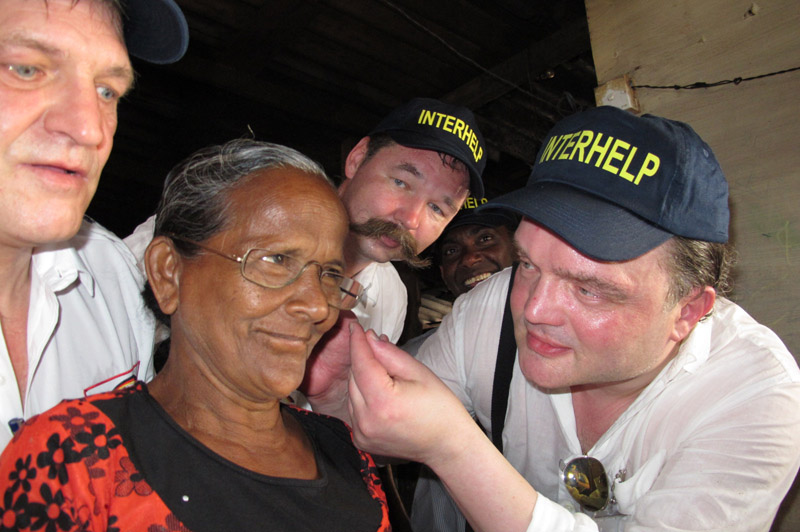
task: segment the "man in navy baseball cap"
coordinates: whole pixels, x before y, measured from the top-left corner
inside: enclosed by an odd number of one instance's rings
[[[0,202],[0,346],[0,434],[1,450],[24,419],[48,409],[63,399],[108,390],[134,379],[151,378],[154,322],[139,296],[144,281],[128,248],[114,235],[83,217],[110,153],[117,124],[117,103],[133,86],[134,74],[129,55],[160,64],[176,62],[186,52],[189,37],[186,19],[172,0],[0,0]]]
[[[457,213],[469,194],[482,197],[484,191],[481,176],[486,165],[487,149],[473,114],[469,109],[430,98],[414,98],[393,109],[349,152],[344,165],[344,178],[338,191],[351,219],[351,229],[345,246],[346,274],[355,278],[367,288],[362,301],[353,311],[362,325],[397,341],[404,327],[407,302],[407,290],[391,261],[404,261],[415,267],[426,264],[418,255],[434,242]],[[336,327],[328,337],[340,330]]]
[[[513,241],[513,234],[519,222],[519,216],[504,209],[495,209],[477,210],[482,201],[470,196],[460,211],[447,227],[435,245],[435,261],[439,267],[442,279],[450,292],[455,298],[467,292],[492,275],[511,265],[514,261],[516,253]]]
[[[512,265],[516,257],[516,249],[512,238],[519,221],[519,216],[505,209],[490,209],[479,211],[479,207],[489,200],[469,196],[460,211],[447,226],[433,247],[433,264],[438,267],[443,287],[438,284],[421,294],[418,316],[423,329],[434,327],[440,323],[443,317],[451,311],[454,299],[471,290],[496,273]],[[408,352],[415,352],[415,346],[421,344],[419,340],[413,339],[402,347]]]
[[[421,346],[416,361],[379,338],[353,328],[348,411],[357,444],[369,452],[426,462],[439,476],[475,529],[489,531],[614,530],[628,527],[653,530],[767,530],[800,465],[800,369],[780,339],[725,296],[732,262],[728,239],[728,185],[710,147],[687,124],[651,115],[637,116],[615,108],[599,107],[562,119],[545,138],[526,187],[488,202],[482,209],[505,208],[524,217],[514,235],[519,253],[518,268],[498,273],[459,298],[436,332]],[[478,419],[502,454],[488,443],[470,416]]]

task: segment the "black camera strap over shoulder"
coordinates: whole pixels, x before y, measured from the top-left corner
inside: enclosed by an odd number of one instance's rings
[[[492,441],[501,453],[503,452],[502,435],[507,410],[509,389],[516,357],[517,348],[514,333],[513,320],[510,308],[510,298],[518,263],[515,263],[512,268],[504,310],[493,382],[491,416]]]
[[[514,335],[513,320],[510,308],[510,298],[518,263],[515,263],[512,268],[503,315],[493,382],[491,414],[491,434],[493,443],[502,454],[503,448],[502,437],[508,402],[508,397],[517,348]],[[470,525],[466,523],[464,532],[474,532]]]

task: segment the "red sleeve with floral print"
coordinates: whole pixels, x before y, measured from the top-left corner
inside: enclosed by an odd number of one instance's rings
[[[148,532],[189,531],[174,516],[136,470],[117,430],[108,418],[86,400],[65,402],[26,422],[0,457],[0,531],[97,531],[120,532],[141,531]]]

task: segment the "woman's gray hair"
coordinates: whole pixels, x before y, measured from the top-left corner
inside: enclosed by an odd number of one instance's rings
[[[258,170],[281,168],[293,168],[318,177],[335,187],[319,164],[292,148],[272,143],[246,139],[237,139],[221,145],[208,147],[200,150],[178,164],[168,173],[157,209],[154,236],[171,234],[185,239],[202,242],[224,229],[228,220],[229,196],[232,191],[245,182],[248,177]],[[190,256],[197,251],[196,247],[177,240],[174,245],[183,255]]]

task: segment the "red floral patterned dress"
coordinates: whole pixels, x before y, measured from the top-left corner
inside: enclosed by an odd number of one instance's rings
[[[205,532],[266,530],[271,531],[390,531],[387,505],[374,462],[368,454],[359,451],[352,445],[352,436],[347,426],[337,419],[284,405],[299,421],[313,443],[320,477],[314,480],[277,478],[252,473],[215,454],[179,427],[147,392],[145,385],[139,382],[134,388],[65,402],[25,423],[0,458],[0,532],[26,530],[50,532],[67,531],[144,532],[190,531]]]

